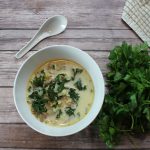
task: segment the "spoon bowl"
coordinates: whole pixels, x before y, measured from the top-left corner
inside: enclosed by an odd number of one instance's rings
[[[47,20],[46,21],[41,27],[39,31],[40,32],[44,33],[48,33],[50,37],[51,36],[56,35],[62,32],[66,29],[67,23],[67,19],[63,16],[57,15],[59,16],[55,16],[52,18],[50,18]]]
[[[67,18],[61,15],[56,15],[58,16],[55,16],[46,20],[35,35],[19,52],[14,56],[18,59],[25,55],[25,54],[37,44],[44,39],[48,37],[56,35],[61,33],[66,29],[67,25]]]

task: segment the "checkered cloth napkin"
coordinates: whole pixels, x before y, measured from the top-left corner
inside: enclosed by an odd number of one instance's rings
[[[125,4],[124,10],[122,15],[122,19],[137,33],[142,40],[147,42],[150,47],[150,0],[127,0]]]

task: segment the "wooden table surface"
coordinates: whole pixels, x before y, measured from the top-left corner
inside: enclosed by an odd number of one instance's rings
[[[74,135],[58,138],[50,137],[37,133],[26,125],[20,117],[17,112],[14,104],[12,91],[13,89],[13,84],[16,73],[18,69],[25,59],[37,50],[49,45],[58,44],[66,44],[74,46],[84,50],[92,56],[100,66],[104,75],[107,71],[106,64],[108,61],[107,57],[112,47],[124,41],[131,43],[141,43],[141,41],[135,33],[121,20],[121,16],[125,2],[125,0],[21,0],[0,0],[0,150],[10,150],[19,149],[23,150],[30,149],[79,149],[107,149],[105,145],[98,136],[98,131],[91,125],[82,131]],[[39,44],[23,58],[19,60],[15,59],[14,55],[34,35],[41,24],[48,18],[58,14],[65,15],[68,19],[68,28],[64,33],[47,39],[43,41]],[[150,134],[147,134],[146,137],[134,140],[138,149],[150,149]],[[119,145],[115,149],[133,149],[135,148],[125,136]]]

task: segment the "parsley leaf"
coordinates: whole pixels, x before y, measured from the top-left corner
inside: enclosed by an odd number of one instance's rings
[[[127,134],[134,135],[145,132],[150,131],[150,57],[148,53],[148,46],[146,43],[139,45],[133,46],[129,45],[124,41],[121,46],[116,46],[110,53],[108,66],[110,70],[106,75],[107,81],[108,93],[106,94],[103,106],[95,122],[99,129],[99,133],[100,137],[104,140],[108,147],[112,147],[118,143],[120,138],[123,134]]]

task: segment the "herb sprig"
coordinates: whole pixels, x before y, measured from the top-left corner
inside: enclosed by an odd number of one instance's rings
[[[150,57],[148,53],[148,46],[146,43],[144,44],[133,46],[128,44],[124,42],[121,46],[116,46],[110,53],[109,58],[109,62],[108,66],[110,70],[106,75],[107,80],[108,92],[105,97],[105,100],[101,111],[96,120],[96,125],[98,125],[100,137],[104,140],[108,147],[112,147],[118,143],[121,135],[125,134],[136,135],[134,134],[144,133],[150,130]]]

